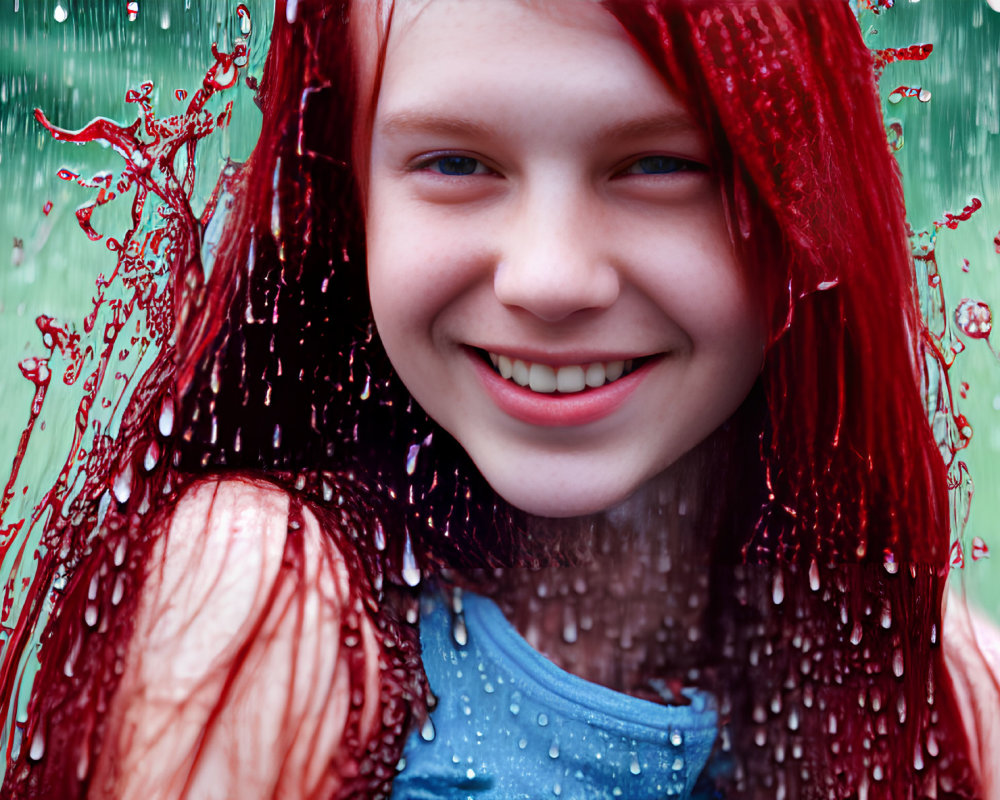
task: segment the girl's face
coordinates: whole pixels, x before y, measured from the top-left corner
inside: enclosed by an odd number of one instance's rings
[[[764,339],[762,317],[736,263],[703,135],[658,75],[633,47],[616,21],[596,3],[571,0],[526,3],[519,0],[433,0],[429,3],[397,2],[372,132],[367,215],[368,270],[374,316],[391,361],[418,403],[462,444],[489,483],[510,503],[536,515],[569,516],[594,512],[617,504],[713,432],[744,400],[760,369]]]

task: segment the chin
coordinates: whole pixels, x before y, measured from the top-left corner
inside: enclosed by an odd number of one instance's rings
[[[509,504],[533,516],[564,519],[589,515],[601,512],[618,505],[630,496],[638,486],[614,487],[602,481],[595,485],[591,482],[578,480],[570,482],[561,477],[548,479],[523,473],[515,477],[506,477],[495,480],[488,473],[483,474],[494,490]]]

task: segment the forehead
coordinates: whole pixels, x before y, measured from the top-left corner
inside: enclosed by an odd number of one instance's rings
[[[515,112],[533,95],[538,96],[547,91],[557,100],[588,97],[596,104],[591,108],[595,116],[630,113],[629,104],[658,105],[681,111],[663,79],[645,58],[615,17],[594,0],[547,0],[543,3],[524,0],[402,0],[391,11],[374,1],[365,5],[365,17],[355,19],[358,31],[357,42],[371,92],[361,92],[378,107],[365,116],[372,121],[389,109],[426,103],[455,107],[492,105],[495,113]]]
[[[628,39],[615,19],[595,0],[356,0],[352,3],[350,19],[354,57],[361,86],[374,87],[378,83],[381,59],[398,58],[401,51],[424,59],[431,55],[437,60],[442,59],[441,42],[452,36],[459,38],[489,31],[499,34],[496,38],[516,50],[518,28],[531,29],[541,25],[557,28],[562,35],[572,35],[574,29],[580,37],[597,33],[624,40]],[[420,43],[431,43],[436,50],[430,53],[420,47]],[[498,24],[504,25],[501,31],[496,29]]]

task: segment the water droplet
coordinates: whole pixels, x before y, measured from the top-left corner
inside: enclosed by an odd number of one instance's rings
[[[538,714],[537,719],[537,724],[541,727],[546,727],[549,723],[548,715],[543,712]]]
[[[386,536],[382,525],[380,521],[376,520],[374,535],[374,544],[376,549],[380,552],[385,550],[386,546]]]
[[[772,600],[775,605],[783,604],[784,596],[783,575],[779,570],[774,577],[772,589]]]
[[[641,767],[638,758],[637,754],[633,753],[631,756],[631,760],[629,769],[632,775],[641,775]]]
[[[421,582],[421,573],[416,561],[409,532],[405,532],[402,566],[402,576],[403,580],[408,586],[415,587]]]
[[[856,645],[860,644],[862,637],[862,627],[860,622],[856,622],[853,627],[851,632],[850,641],[852,645]]]
[[[68,11],[61,3],[57,3],[52,14],[57,23],[64,23],[68,17]]]
[[[904,673],[904,662],[902,650],[896,649],[893,654],[892,665],[893,673],[897,678],[901,678]]]
[[[671,769],[676,772],[678,772],[684,769],[685,762],[683,756],[677,755],[674,759],[671,765]]]
[[[41,724],[39,724],[32,737],[29,753],[29,758],[34,761],[39,761],[44,756],[45,750],[45,743],[44,732]]]
[[[809,569],[809,584],[812,591],[818,591],[820,587],[820,578],[818,565],[816,560],[812,558]]]
[[[548,754],[551,759],[557,759],[560,753],[558,741],[553,740],[548,750]]]
[[[680,730],[674,729],[670,734],[669,740],[671,745],[675,747],[679,747],[683,744],[684,740],[683,734]]]
[[[160,448],[158,443],[153,441],[148,446],[144,455],[143,463],[144,471],[149,472],[155,468],[160,456]]]
[[[129,21],[133,22],[137,19],[139,11],[139,5],[138,0],[129,0],[126,4],[127,16]]]
[[[558,796],[560,796],[562,791],[561,786],[561,785],[557,783],[553,787],[553,795]]]
[[[420,734],[421,738],[426,742],[430,742],[434,740],[436,733],[432,719],[428,716],[421,727]]]
[[[452,639],[455,645],[460,648],[465,647],[468,643],[468,633],[466,621],[463,613],[457,613],[452,615],[452,620],[451,631]]]
[[[966,298],[962,300],[954,313],[955,323],[965,335],[975,339],[984,339],[990,336],[992,325],[992,316],[990,307],[985,303]]]
[[[165,437],[169,436],[173,430],[174,420],[174,404],[172,398],[168,395],[164,400],[161,409],[158,421],[158,428],[161,435]]]
[[[882,606],[880,617],[880,624],[883,629],[889,629],[892,625],[892,614],[890,605],[886,601]]]
[[[112,592],[111,603],[116,606],[119,604],[124,594],[124,575],[120,573],[116,575],[116,576]]]
[[[406,462],[406,473],[411,476],[415,470],[417,458],[420,448],[420,444],[414,444],[409,447]]]
[[[117,501],[122,504],[126,503],[131,495],[133,472],[131,462],[127,462],[115,477],[112,484],[112,490]]]
[[[522,750],[526,749],[528,743],[526,739],[525,738],[521,738],[518,742],[518,747]]]

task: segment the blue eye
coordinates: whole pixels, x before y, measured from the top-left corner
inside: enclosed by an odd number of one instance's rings
[[[640,175],[650,175],[667,174],[694,169],[698,166],[689,161],[672,156],[654,155],[640,158],[632,164],[625,170],[625,174]]]
[[[446,176],[466,176],[485,173],[485,168],[477,159],[467,156],[454,155],[439,157],[425,163],[422,167]]]

